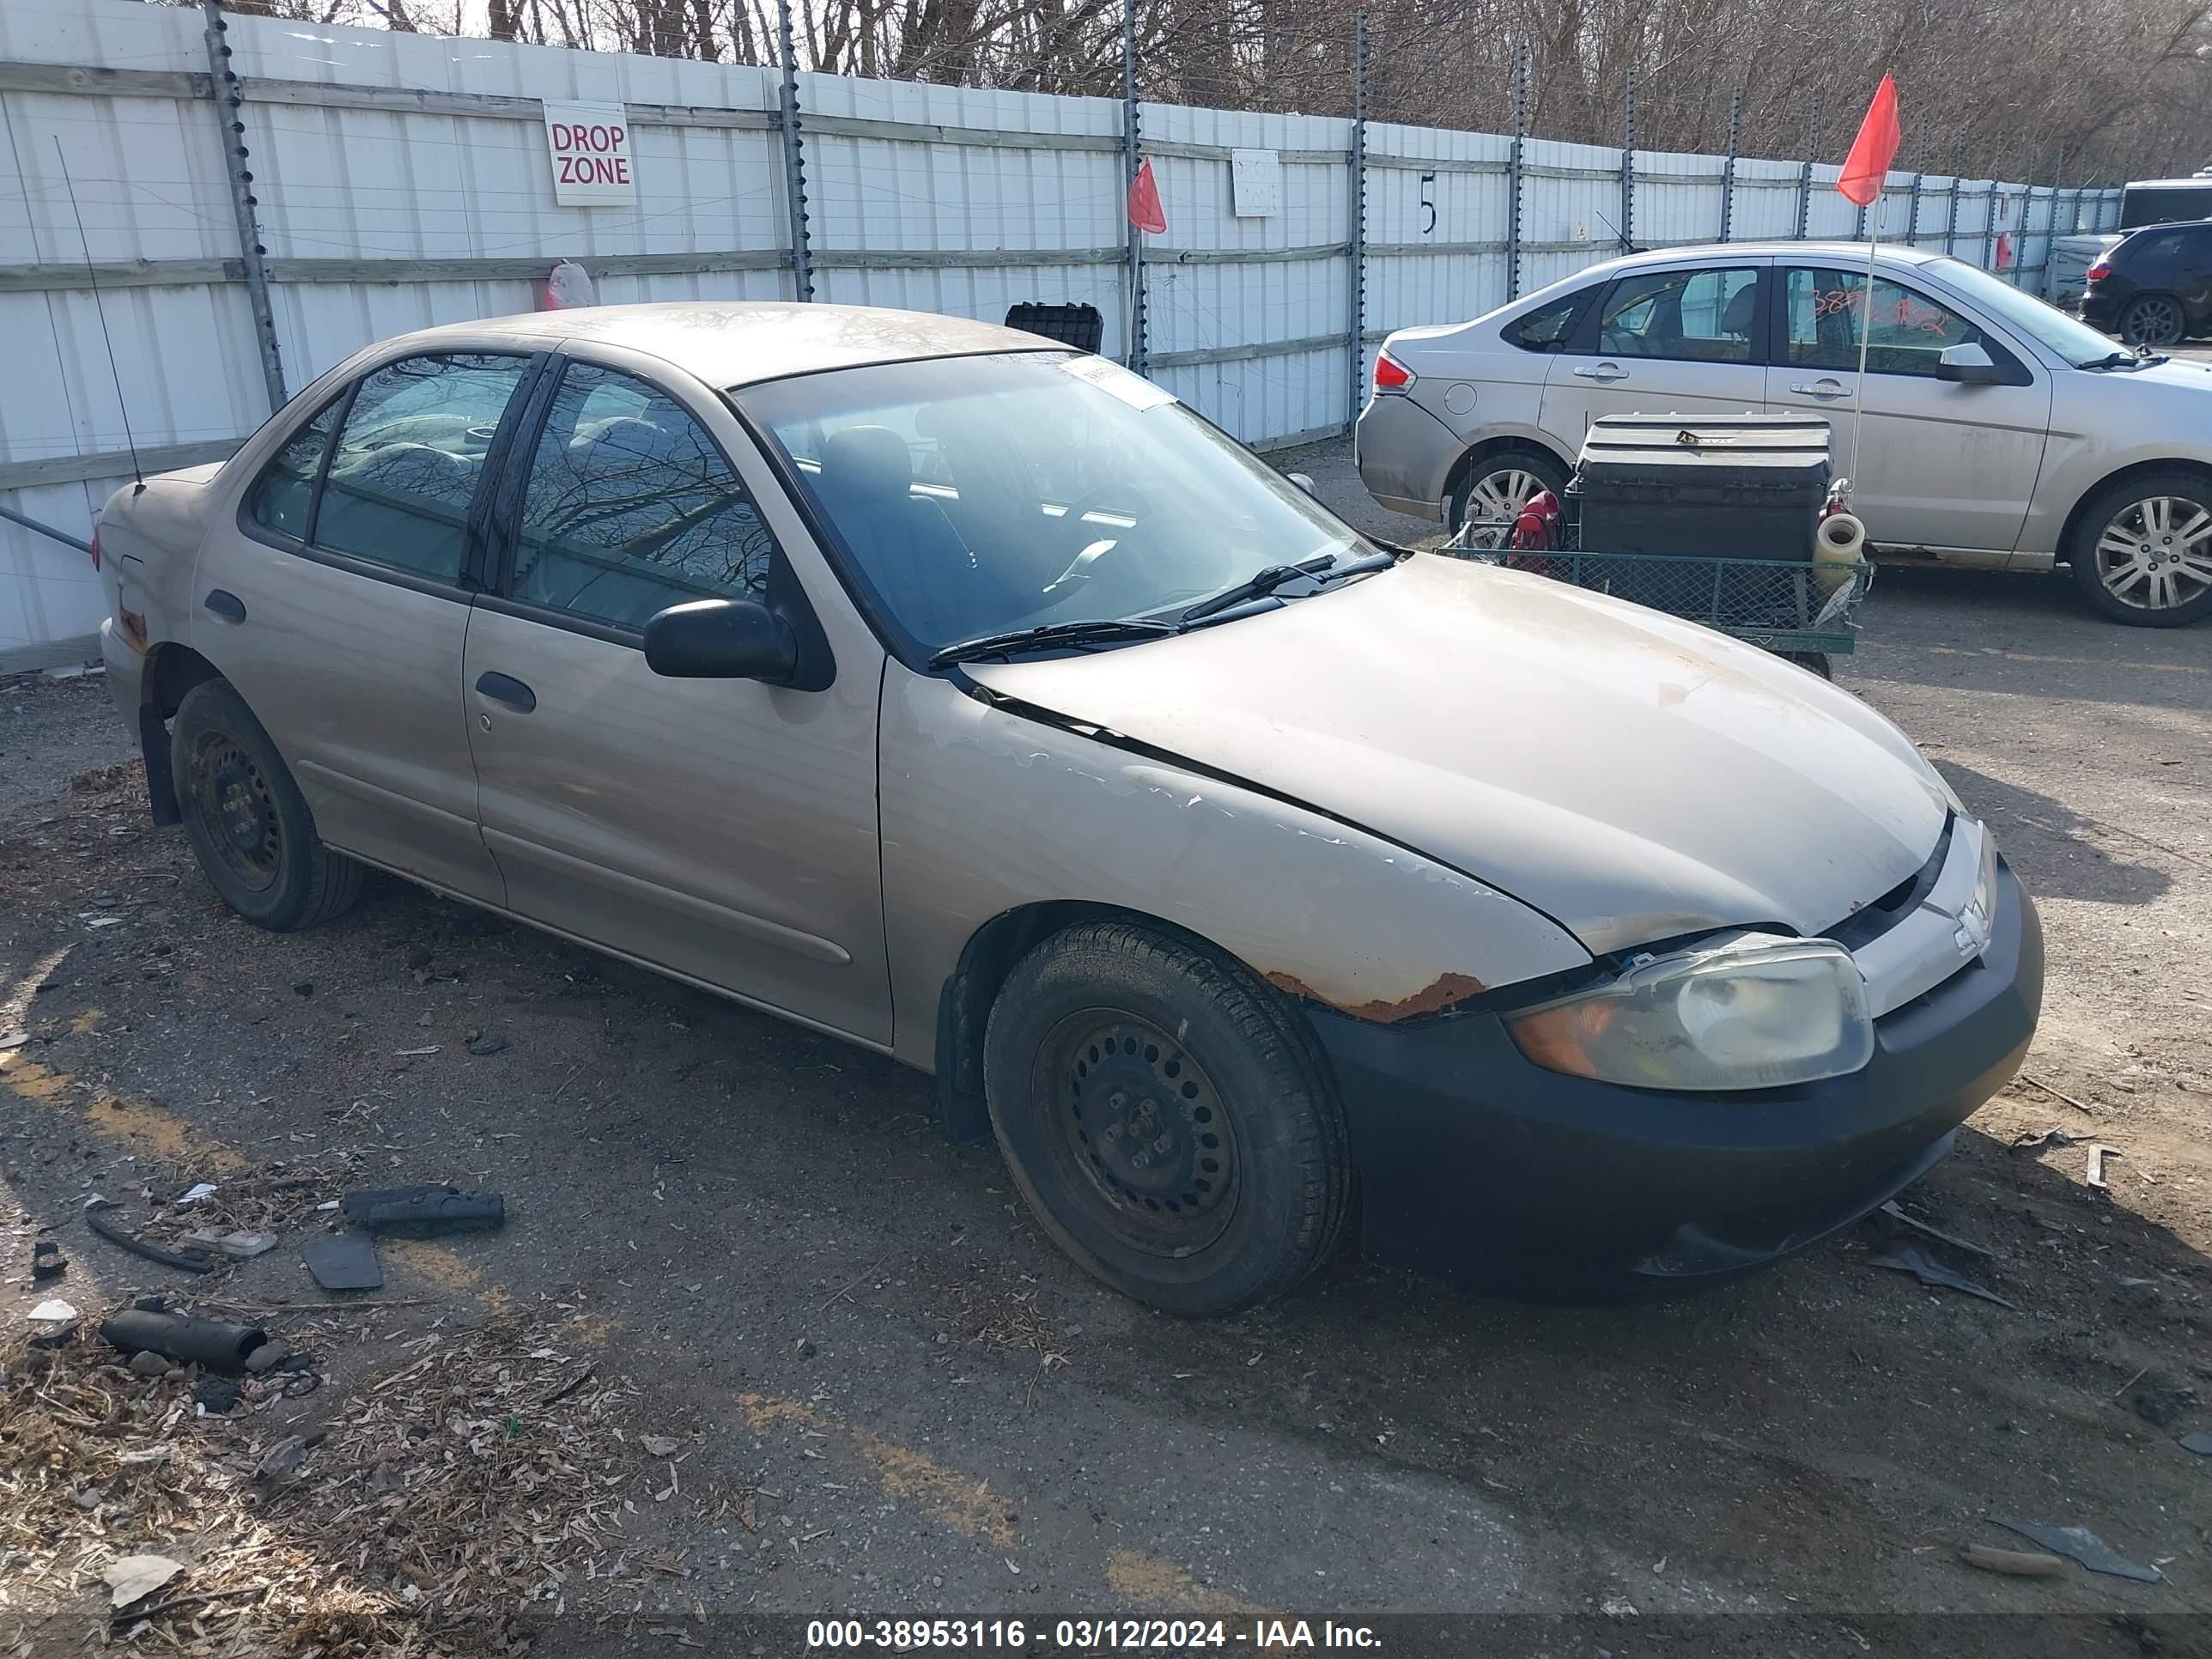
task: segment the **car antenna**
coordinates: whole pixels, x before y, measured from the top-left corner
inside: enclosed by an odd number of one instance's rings
[[[1639,253],[1645,251],[1637,246],[1621,234],[1616,226],[1600,210],[1593,208],[1592,211],[1612,234],[1621,252],[1625,254]]]
[[[134,495],[145,489],[145,483],[135,442],[112,340],[106,323],[97,275],[59,135],[53,135],[58,158],[83,250],[88,280],[117,395],[134,478]]]

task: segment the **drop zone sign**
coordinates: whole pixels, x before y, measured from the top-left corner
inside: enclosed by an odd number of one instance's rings
[[[565,206],[629,205],[637,199],[630,128],[624,105],[548,101],[543,106],[557,204]]]

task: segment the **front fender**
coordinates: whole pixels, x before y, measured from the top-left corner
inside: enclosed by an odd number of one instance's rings
[[[1564,928],[1518,901],[1404,847],[1285,799],[1014,705],[995,704],[893,663],[887,669],[879,727],[884,887],[898,1058],[933,1070],[940,992],[971,936],[994,918],[1027,905],[1074,902],[1152,915],[1212,943],[1285,992],[1371,1023],[1392,1024],[1503,986],[1586,966],[1590,956]]]

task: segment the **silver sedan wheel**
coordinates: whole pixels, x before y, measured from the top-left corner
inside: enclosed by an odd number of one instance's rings
[[[1469,527],[1467,545],[1486,549],[1505,546],[1510,540],[1512,528],[1521,512],[1535,495],[1549,486],[1533,471],[1509,465],[1478,477],[1469,489],[1463,523]]]
[[[2107,522],[2095,545],[2097,576],[2106,591],[2124,605],[2143,611],[2165,611],[2188,604],[2212,589],[2212,508],[2193,499],[2158,495],[2126,505]]]

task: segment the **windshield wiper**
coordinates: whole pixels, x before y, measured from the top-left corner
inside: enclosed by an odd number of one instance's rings
[[[1291,581],[1306,578],[1330,582],[1395,565],[1398,556],[1389,553],[1373,554],[1340,566],[1336,562],[1339,555],[1334,553],[1315,556],[1293,565],[1267,566],[1241,582],[1183,611],[1182,620],[1186,625],[1215,615],[1244,603],[1269,595]]]
[[[933,668],[984,658],[1060,646],[1130,640],[1176,634],[1181,629],[1176,623],[1142,619],[1095,619],[1065,622],[984,635],[951,644],[936,652],[929,660]]]
[[[2147,354],[2130,351],[2115,351],[2102,358],[2078,365],[2081,369],[2094,370],[2124,368],[2132,368],[2155,366],[2170,360],[2165,354]]]

